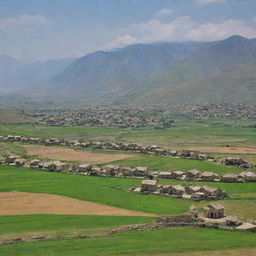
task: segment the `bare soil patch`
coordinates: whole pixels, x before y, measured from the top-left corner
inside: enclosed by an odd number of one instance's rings
[[[48,194],[33,193],[23,192],[18,192],[4,192],[0,193],[0,215],[13,215],[36,214],[56,214],[79,215],[100,215],[123,216],[155,216],[154,214],[150,214],[141,212],[133,211],[101,204],[81,200],[58,195]]]
[[[192,147],[194,146],[190,147],[189,146],[189,150],[193,150],[202,152],[217,153],[222,153],[239,154],[256,154],[256,148],[238,147],[227,147],[209,146],[200,146]]]
[[[43,158],[47,158],[56,160],[69,161],[79,161],[84,162],[99,163],[105,163],[118,160],[135,157],[135,155],[127,154],[109,154],[103,153],[89,152],[76,150],[67,148],[57,147],[47,146],[29,145],[25,145],[26,150],[28,155],[36,155],[39,157]]]

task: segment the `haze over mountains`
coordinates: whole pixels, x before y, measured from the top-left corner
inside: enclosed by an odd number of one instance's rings
[[[74,59],[70,58],[58,60],[50,60],[43,62],[39,61],[27,64],[20,61],[12,57],[5,55],[0,55],[0,92],[11,92],[16,91],[27,88],[34,87],[38,84],[47,80],[59,73],[64,71],[64,69],[72,63]]]
[[[233,36],[225,40],[210,42],[167,43],[139,44],[129,46],[110,52],[100,51],[79,58],[70,64],[68,60],[53,64],[49,62],[38,64],[39,68],[33,63],[33,68],[26,65],[24,76],[24,71],[15,76],[16,81],[20,81],[21,88],[25,88],[25,81],[29,81],[30,85],[35,83],[35,88],[18,93],[35,99],[42,98],[80,99],[86,102],[114,102],[137,103],[163,103],[174,102],[178,103],[199,102],[249,102],[254,103],[256,98],[256,39],[249,39],[239,36]],[[25,70],[12,60],[8,60],[11,66],[17,65],[16,70]],[[0,75],[3,68],[0,63]]]

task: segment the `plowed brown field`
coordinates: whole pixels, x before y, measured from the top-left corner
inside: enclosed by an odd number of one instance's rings
[[[36,214],[58,214],[81,215],[102,215],[125,216],[155,216],[154,214],[150,214],[141,212],[133,211],[92,202],[80,200],[64,196],[49,194],[32,193],[24,192],[18,192],[4,192],[0,193],[0,215],[13,215]]]

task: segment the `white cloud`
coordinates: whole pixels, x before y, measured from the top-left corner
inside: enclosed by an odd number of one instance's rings
[[[126,35],[122,36],[118,36],[117,38],[110,42],[106,44],[105,44],[103,48],[106,49],[120,48],[128,45],[134,44],[138,42],[138,39],[135,37],[133,37],[129,35]]]
[[[200,5],[204,5],[216,3],[223,3],[227,1],[228,0],[194,0],[195,3]]]
[[[164,17],[169,16],[173,14],[173,10],[171,9],[170,9],[165,8],[161,9],[155,13],[155,16],[158,17]]]
[[[136,23],[127,28],[127,32],[125,36],[120,36],[115,39],[111,42],[107,44],[108,48],[120,47],[136,43],[148,43],[160,41],[171,41],[175,42],[188,41],[211,41],[224,39],[235,34],[243,36],[250,38],[256,37],[256,28],[248,24],[241,20],[227,20],[221,23],[199,23],[192,20],[190,16],[180,16],[169,22],[163,22],[158,19],[153,19],[143,23]]]
[[[49,20],[43,16],[39,15],[19,15],[21,16],[13,17],[0,18],[0,29],[2,29],[14,27],[25,27],[33,25],[36,25],[45,24],[49,22]]]

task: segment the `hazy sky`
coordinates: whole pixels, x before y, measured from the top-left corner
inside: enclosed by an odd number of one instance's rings
[[[142,42],[169,41],[209,41],[222,39],[234,34],[239,34],[251,38],[256,36],[256,0],[0,0],[0,54],[6,54],[26,61],[43,60],[55,58],[76,57],[101,49],[109,49]]]

